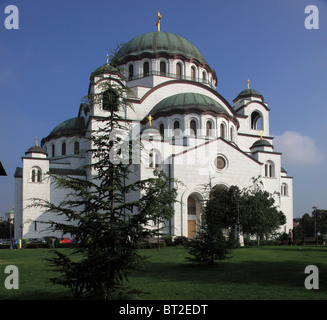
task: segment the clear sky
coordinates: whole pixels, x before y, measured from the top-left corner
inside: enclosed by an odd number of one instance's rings
[[[142,33],[156,31],[155,23],[158,9],[162,15],[161,30],[177,34],[184,37],[198,47],[211,67],[216,71],[218,79],[217,91],[230,102],[246,87],[246,79],[250,79],[250,87],[260,92],[264,97],[270,109],[270,133],[274,138],[275,151],[283,152],[282,165],[294,179],[294,218],[312,211],[312,206],[327,209],[327,143],[326,135],[327,91],[327,0],[168,0],[164,1],[150,0],[0,0],[0,159],[7,173],[6,177],[0,176],[0,213],[11,210],[14,200],[14,169],[22,165],[22,157],[27,149],[35,144],[35,137],[39,136],[39,141],[61,122],[77,115],[81,100],[87,93],[90,73],[105,63],[108,50],[116,47],[116,43],[123,43]],[[19,10],[19,30],[6,30],[4,23],[6,18],[5,9],[8,5],[16,5]],[[308,5],[316,5],[319,11],[319,29],[306,30],[304,22],[306,18],[305,9]]]

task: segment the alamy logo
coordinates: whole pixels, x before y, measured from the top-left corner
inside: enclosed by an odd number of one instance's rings
[[[313,289],[319,289],[319,272],[318,268],[314,265],[308,265],[305,269],[304,273],[309,274],[306,278],[304,284],[306,289],[310,290]]]
[[[305,14],[309,14],[305,19],[304,24],[306,29],[310,30],[311,29],[319,29],[319,11],[317,6],[313,5],[307,5],[304,11]]]
[[[15,29],[19,29],[19,11],[17,6],[13,5],[8,5],[7,7],[6,5],[4,12],[7,16],[5,19],[4,24],[5,28],[8,30]]]
[[[14,265],[9,265],[5,267],[4,273],[9,274],[6,278],[4,282],[4,284],[5,288],[9,290],[12,289],[19,289],[19,273],[18,268]]]

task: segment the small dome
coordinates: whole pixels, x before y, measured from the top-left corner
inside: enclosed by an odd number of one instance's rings
[[[262,147],[267,146],[273,148],[272,144],[268,141],[264,139],[260,140],[262,139],[258,140],[252,145],[250,149],[258,147]]]
[[[218,102],[212,98],[202,94],[196,93],[181,93],[166,98],[161,101],[151,110],[150,114],[154,115],[158,113],[173,111],[182,111],[182,112],[193,109],[200,111],[205,111],[209,110],[220,113],[228,113],[224,107]]]
[[[239,93],[237,97],[234,100],[234,102],[239,99],[242,99],[248,97],[257,97],[264,101],[264,97],[257,91],[253,89],[250,89],[248,88]]]
[[[36,145],[31,147],[25,152],[25,154],[36,153],[47,154],[47,152],[41,147]]]
[[[142,55],[146,53],[151,54],[156,54],[160,52],[163,52],[172,56],[181,55],[187,58],[194,59],[198,60],[201,64],[207,64],[207,63],[203,56],[196,46],[184,38],[175,34],[166,32],[149,32],[135,37],[129,41],[118,51],[117,55],[118,59],[123,60],[128,58]]]
[[[155,133],[159,133],[159,129],[155,126],[151,125],[151,127],[149,123],[147,123],[147,124],[143,126],[140,132],[143,133],[145,131]]]
[[[106,64],[104,64],[98,68],[93,72],[91,73],[90,80],[94,79],[94,77],[103,75],[104,74],[114,74],[119,76],[122,77],[118,69],[110,65]]]

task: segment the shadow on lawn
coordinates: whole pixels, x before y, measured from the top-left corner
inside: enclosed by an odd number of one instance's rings
[[[275,262],[253,261],[231,262],[225,261],[211,265],[199,265],[187,263],[183,264],[179,263],[164,263],[148,262],[142,272],[133,273],[133,277],[139,277],[150,278],[157,283],[163,281],[179,282],[206,283],[221,285],[224,284],[242,284],[246,285],[253,284],[267,286],[271,285],[286,286],[303,288],[306,275],[304,270],[308,263],[291,261]],[[326,279],[320,282],[320,288],[326,287],[327,278],[326,265],[320,270],[325,273],[320,272],[320,278]]]

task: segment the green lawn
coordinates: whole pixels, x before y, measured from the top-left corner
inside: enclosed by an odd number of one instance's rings
[[[307,300],[316,299],[327,299],[327,247],[275,246],[277,247],[250,247],[233,250],[232,254],[230,259],[211,266],[203,266],[193,265],[185,260],[187,252],[184,248],[172,247],[163,248],[159,254],[156,250],[148,249],[140,250],[141,254],[149,257],[146,262],[143,269],[132,273],[130,277],[130,285],[145,292],[139,295],[129,296],[130,299],[163,300],[210,300],[233,299],[251,300],[264,299],[303,299]],[[70,292],[60,286],[54,286],[47,280],[54,274],[48,270],[47,264],[43,259],[51,255],[50,250],[42,249],[6,250],[0,250],[0,299],[65,299],[70,297]],[[11,263],[19,268],[19,290],[6,290],[3,285],[5,277],[4,268]],[[303,272],[307,265],[316,265],[319,270],[319,290],[307,290],[304,286],[305,277],[309,276]],[[69,252],[70,249],[60,249]]]

